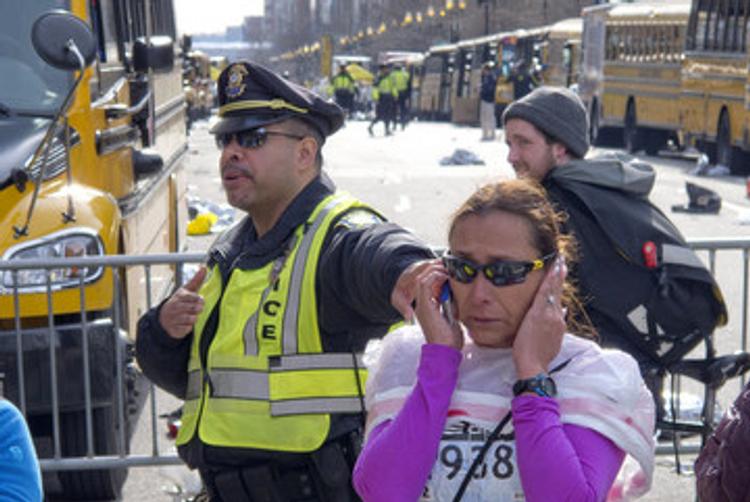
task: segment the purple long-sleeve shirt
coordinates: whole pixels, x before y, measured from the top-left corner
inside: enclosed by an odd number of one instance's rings
[[[453,392],[456,386],[462,356],[460,351],[443,345],[425,344],[422,349],[416,385],[396,417],[381,424],[372,430],[354,469],[353,480],[355,489],[366,502],[413,502],[419,499],[435,461]],[[556,399],[524,395],[513,399],[511,406],[515,435],[517,460],[522,484],[527,502],[546,501],[601,501],[605,499],[626,454],[607,438],[592,430],[574,425],[561,423]]]

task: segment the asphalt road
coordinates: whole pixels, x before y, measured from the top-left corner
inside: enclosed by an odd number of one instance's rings
[[[495,179],[513,177],[513,172],[505,160],[507,152],[501,135],[493,142],[480,142],[480,128],[438,123],[414,123],[392,136],[384,137],[378,124],[375,138],[369,137],[365,122],[349,122],[344,129],[329,139],[324,149],[325,169],[339,186],[381,210],[388,218],[409,228],[426,241],[436,245],[446,245],[445,230],[449,215],[477,186]],[[746,196],[745,178],[737,177],[708,178],[691,176],[688,172],[695,166],[695,159],[682,156],[664,155],[657,157],[642,157],[655,165],[659,176],[651,199],[666,212],[687,238],[745,237],[750,231],[750,201]],[[191,134],[188,165],[190,194],[204,200],[223,205],[224,199],[218,175],[218,152],[204,120],[195,124]],[[164,487],[192,479],[179,467],[138,467],[132,469],[124,490],[123,500],[137,502],[171,501],[176,499],[164,492]],[[740,286],[738,270],[741,265],[739,253],[717,262],[717,276],[730,306],[730,324],[716,334],[720,352],[730,352],[738,348],[741,323]],[[676,474],[674,457],[659,456],[652,491],[640,500],[647,501],[688,501],[694,499],[694,477]],[[672,205],[687,204],[685,181],[691,181],[717,191],[723,198],[722,212],[717,215],[701,215],[671,212]],[[148,405],[141,418],[133,447],[134,451],[149,454],[151,450],[151,419]],[[440,160],[453,154],[458,149],[468,150],[484,161],[483,165],[440,165]],[[188,237],[189,250],[205,250],[216,235]],[[157,391],[157,409],[161,413],[175,409],[177,400]],[[735,381],[726,386],[719,397],[723,408],[732,400],[739,388]],[[163,420],[157,420],[156,432],[163,452],[172,445],[165,437],[166,427]],[[693,458],[683,456],[682,461],[689,470]],[[595,150],[590,154],[617,153],[612,150]]]

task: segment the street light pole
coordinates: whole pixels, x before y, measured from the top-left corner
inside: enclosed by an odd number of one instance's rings
[[[490,0],[478,0],[480,4],[483,4],[484,8],[484,33],[485,35],[489,35],[490,28],[489,17],[489,4]]]

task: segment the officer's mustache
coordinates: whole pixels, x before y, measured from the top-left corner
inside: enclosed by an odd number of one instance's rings
[[[228,163],[222,166],[221,171],[222,177],[224,176],[227,170],[233,170],[237,173],[252,179],[253,175],[248,168],[242,165],[233,163]]]

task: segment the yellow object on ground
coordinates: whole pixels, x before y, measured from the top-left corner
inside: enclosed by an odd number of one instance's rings
[[[210,233],[212,225],[218,220],[218,216],[213,213],[200,213],[192,220],[187,224],[187,231],[188,235],[202,235]]]

